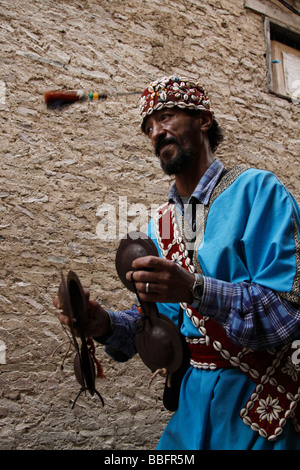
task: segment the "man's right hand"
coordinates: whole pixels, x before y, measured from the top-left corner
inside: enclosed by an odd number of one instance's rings
[[[88,306],[89,324],[87,336],[95,338],[105,336],[109,334],[111,329],[109,315],[107,311],[102,308],[98,302],[89,300],[89,292],[85,292],[87,299]],[[66,312],[62,308],[60,304],[59,297],[55,297],[53,300],[53,305],[60,311],[58,314],[58,318],[62,325],[64,325],[70,328],[70,319]],[[76,335],[76,328],[75,333]]]

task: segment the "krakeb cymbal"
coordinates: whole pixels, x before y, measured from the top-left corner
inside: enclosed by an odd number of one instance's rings
[[[159,313],[156,304],[151,302],[141,302],[139,298],[141,306],[141,320],[136,335],[136,344],[137,350],[142,360],[153,373],[159,369],[166,369],[169,373],[173,373],[180,367],[183,357],[181,336],[177,327],[166,315]],[[132,271],[132,262],[137,258],[151,255],[158,256],[158,252],[155,244],[146,234],[139,232],[131,232],[121,240],[119,247],[116,254],[116,269],[119,276],[124,285],[131,291],[136,292],[134,281],[125,279],[127,272]]]

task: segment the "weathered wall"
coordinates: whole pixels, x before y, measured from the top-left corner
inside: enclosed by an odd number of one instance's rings
[[[0,338],[6,348],[6,358],[0,366],[0,449],[154,449],[170,414],[163,409],[161,400],[163,379],[159,379],[148,389],[149,372],[137,357],[126,364],[115,364],[96,346],[107,378],[96,381],[107,405],[102,409],[97,398],[81,397],[73,411],[70,402],[79,390],[72,371],[72,354],[66,359],[64,371],[59,368],[67,346],[53,352],[66,338],[58,322],[52,300],[56,294],[61,270],[74,269],[79,275],[85,288],[106,307],[122,309],[132,303],[133,297],[122,288],[114,269],[115,250],[119,240],[104,241],[97,238],[98,208],[108,202],[118,210],[121,198],[130,206],[138,201],[150,209],[151,204],[161,204],[165,199],[170,183],[163,175],[147,141],[138,132],[137,95],[113,96],[115,92],[143,90],[151,79],[176,72],[201,78],[210,93],[217,118],[225,130],[226,140],[217,154],[229,165],[243,161],[274,171],[300,200],[299,175],[299,106],[270,94],[267,88],[266,51],[262,17],[244,8],[243,0],[198,1],[184,0],[115,0],[92,1],[9,0],[0,2],[0,79],[5,85],[5,97],[1,99],[0,248]],[[46,90],[59,89],[106,91],[111,95],[106,101],[77,103],[63,110],[50,110],[45,107],[43,95]]]

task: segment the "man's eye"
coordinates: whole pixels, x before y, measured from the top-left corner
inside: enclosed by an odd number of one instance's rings
[[[152,127],[147,127],[145,130],[146,135],[149,136],[152,130]]]
[[[164,121],[169,119],[172,118],[173,114],[170,112],[165,112],[167,113],[163,113],[161,116],[161,121]]]

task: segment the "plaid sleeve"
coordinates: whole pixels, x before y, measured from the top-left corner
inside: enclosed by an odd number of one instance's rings
[[[108,311],[110,318],[112,330],[111,336],[105,340],[104,344],[105,346],[105,352],[114,360],[120,362],[125,362],[136,354],[135,338],[136,332],[136,327],[140,317],[137,307],[134,305],[131,309],[124,311]]]
[[[265,349],[279,346],[300,338],[300,306],[292,303],[280,297],[276,292],[255,283],[243,282],[238,284],[218,280],[208,277],[204,277],[204,286],[202,299],[198,308],[199,314],[211,317],[224,327],[229,337],[238,345],[252,349]]]

